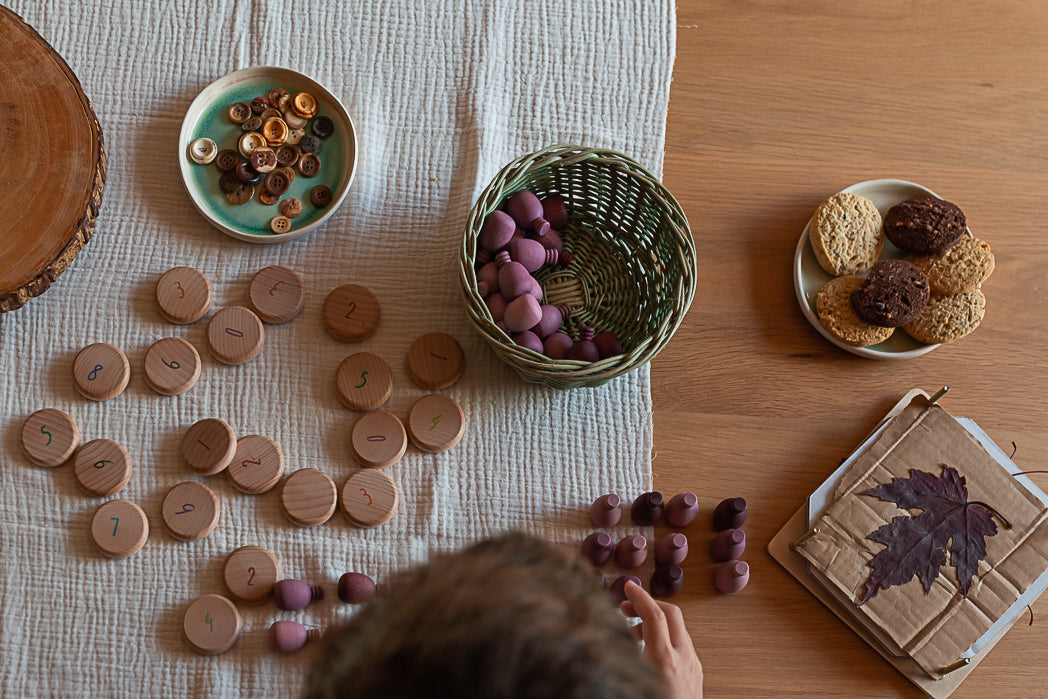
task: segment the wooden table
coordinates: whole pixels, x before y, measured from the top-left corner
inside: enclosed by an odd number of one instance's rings
[[[669,109],[664,182],[681,202],[693,227],[699,270],[695,302],[673,341],[652,363],[656,488],[669,494],[693,489],[706,512],[690,530],[693,552],[684,565],[689,584],[678,598],[706,673],[707,696],[924,696],[782,569],[765,551],[768,541],[882,415],[911,387],[952,387],[943,405],[954,414],[973,418],[1002,446],[1018,445],[1014,460],[1027,469],[1045,468],[1048,373],[1045,362],[1048,240],[1041,208],[1048,172],[1048,4],[969,1],[845,3],[772,1],[682,0],[678,4],[677,55]],[[998,268],[983,288],[988,300],[987,318],[975,334],[918,359],[883,363],[853,356],[825,341],[802,316],[793,293],[791,263],[800,233],[818,202],[851,183],[883,176],[920,182],[963,207],[974,234],[988,241],[996,254]],[[1010,632],[952,696],[962,698],[1046,696],[1048,689],[1048,603],[1043,597]],[[752,568],[751,583],[740,595],[722,596],[712,588],[709,512],[720,498],[743,495],[750,503],[748,559]],[[1035,482],[1048,489],[1048,475],[1035,475]]]

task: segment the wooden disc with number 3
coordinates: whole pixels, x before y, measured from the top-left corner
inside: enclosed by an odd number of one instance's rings
[[[362,469],[349,477],[343,486],[341,493],[341,505],[343,513],[350,522],[363,527],[375,527],[385,523],[395,514],[399,504],[399,490],[394,480],[386,472],[369,469]]]

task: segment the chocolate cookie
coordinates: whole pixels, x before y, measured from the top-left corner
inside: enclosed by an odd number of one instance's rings
[[[816,309],[820,323],[832,336],[840,341],[853,346],[866,347],[886,341],[895,332],[895,328],[873,325],[865,322],[857,317],[850,300],[851,294],[859,288],[864,281],[861,276],[854,275],[833,278],[822,287],[817,296]]]
[[[916,198],[901,202],[889,209],[884,219],[884,235],[896,246],[906,251],[921,254],[936,254],[944,252],[957,243],[965,233],[966,225],[966,218],[962,210],[951,202],[933,198]]]
[[[930,292],[928,280],[925,274],[913,264],[904,260],[882,260],[874,264],[862,286],[851,294],[851,302],[857,316],[865,322],[886,327],[899,327],[908,323],[918,316],[928,303]]]

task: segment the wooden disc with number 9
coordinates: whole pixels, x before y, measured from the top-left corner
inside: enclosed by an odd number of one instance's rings
[[[267,600],[272,594],[274,586],[281,578],[281,568],[276,558],[268,551],[257,546],[249,545],[237,549],[231,553],[224,564],[223,577],[226,588],[235,601],[247,605],[259,604]]]
[[[193,601],[186,609],[183,619],[183,634],[190,647],[197,652],[206,655],[216,655],[229,650],[239,640],[242,630],[242,619],[235,605],[226,597],[215,594],[206,594]]]
[[[197,350],[186,340],[175,337],[167,337],[159,340],[152,345],[147,352],[144,361],[144,372],[147,383],[157,393],[172,396],[184,393],[195,385],[201,373],[201,361]]]

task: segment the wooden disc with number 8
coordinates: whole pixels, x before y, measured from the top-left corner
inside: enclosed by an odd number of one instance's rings
[[[91,400],[102,402],[118,396],[126,387],[130,378],[130,365],[124,353],[116,347],[107,343],[95,343],[80,350],[74,359],[72,372],[75,387],[83,396]]]
[[[242,492],[255,495],[267,492],[277,485],[284,473],[285,459],[279,445],[271,439],[261,435],[247,435],[238,439],[234,458],[225,473],[233,486]]]
[[[91,526],[91,536],[96,546],[104,555],[114,558],[126,558],[138,552],[147,541],[149,530],[148,520],[143,510],[136,504],[127,500],[110,500],[99,507],[92,519]]]
[[[155,342],[147,352],[144,361],[144,372],[147,383],[157,393],[172,396],[184,393],[195,385],[201,373],[201,362],[198,352],[190,343],[183,339],[175,337],[167,337]]]
[[[281,578],[281,568],[274,555],[260,547],[248,545],[237,549],[231,553],[224,564],[223,577],[226,588],[235,601],[247,605],[259,604],[267,600],[272,594],[274,586]]]
[[[209,535],[217,525],[221,514],[219,502],[214,492],[204,484],[193,481],[187,481],[174,486],[166,493],[161,506],[163,523],[171,535],[183,541],[192,541],[201,539]]]
[[[74,468],[76,480],[85,491],[94,496],[103,497],[112,495],[120,491],[128,482],[132,469],[129,454],[120,444],[108,439],[97,439],[86,443],[77,450],[74,461]]]
[[[230,649],[239,640],[242,630],[242,619],[235,605],[229,599],[217,594],[206,594],[192,602],[185,611],[183,619],[183,634],[190,647],[197,652],[206,655],[220,654]]]

